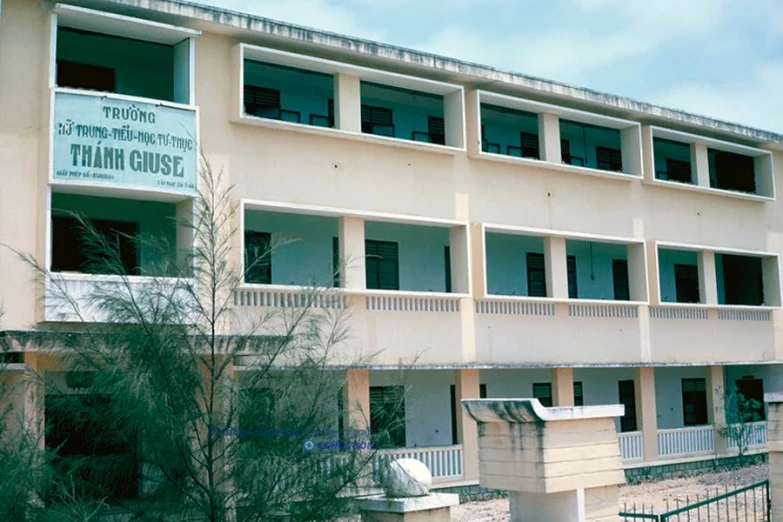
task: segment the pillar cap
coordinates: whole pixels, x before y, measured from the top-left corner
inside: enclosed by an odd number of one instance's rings
[[[461,401],[465,413],[478,422],[491,423],[529,423],[612,417],[620,417],[624,415],[625,409],[624,405],[609,405],[545,408],[538,399],[526,399],[502,398],[500,399],[467,399]]]
[[[783,393],[777,392],[773,393],[765,393],[764,397],[764,401],[767,403],[779,403],[783,402]]]

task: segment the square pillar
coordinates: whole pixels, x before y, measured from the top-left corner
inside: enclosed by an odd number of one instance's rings
[[[646,254],[646,247],[644,243],[636,243],[627,245],[627,253],[630,297],[631,301],[647,301],[648,297],[648,280]]]
[[[479,96],[477,90],[467,90],[464,95],[465,96],[464,103],[465,128],[466,136],[466,148],[469,155],[474,157],[481,153],[481,138],[480,134],[481,128],[481,121]]]
[[[480,370],[467,369],[463,370],[455,370],[455,391],[457,412],[455,412],[457,423],[457,440],[462,445],[463,459],[463,480],[477,480],[479,476],[478,457],[478,440],[477,423],[465,411],[461,406],[461,400],[466,399],[475,399],[480,398]]]
[[[463,90],[460,89],[456,91],[443,96],[445,134],[445,144],[452,147],[465,148],[465,130],[464,119]]]
[[[560,138],[559,118],[556,114],[543,113],[538,114],[538,129],[540,157],[541,160],[559,164],[562,164],[562,156]]]
[[[342,402],[344,419],[346,419],[345,427],[357,430],[365,430],[370,428],[370,414],[369,371],[360,369],[352,369],[346,371],[345,380],[343,387],[343,398]]]
[[[552,368],[552,402],[554,407],[573,407],[575,402],[574,399],[573,368]]]
[[[634,369],[634,386],[637,421],[637,429],[642,432],[643,444],[644,462],[653,462],[658,460],[657,425],[657,415],[654,367],[639,367]]]
[[[723,455],[727,453],[727,443],[726,438],[720,434],[726,426],[725,398],[726,390],[724,380],[723,366],[708,366],[706,370],[705,380],[706,384],[707,404],[708,422],[713,428],[715,453],[718,455]]]
[[[656,175],[654,161],[654,144],[652,132],[652,128],[649,126],[642,126],[641,130],[642,142],[642,159],[643,175],[645,179],[649,181],[654,180]]]
[[[643,176],[641,131],[639,126],[634,125],[620,131],[621,139],[621,152],[623,168],[624,173],[640,177]]]
[[[469,274],[470,269],[469,262],[469,246],[468,229],[464,226],[457,226],[451,228],[449,232],[449,249],[450,257],[449,261],[451,272],[451,288],[453,293],[470,293],[469,283],[470,279]]]
[[[547,297],[562,299],[567,299],[569,296],[568,291],[567,268],[566,239],[562,237],[548,237],[544,239],[545,273],[546,279]]]
[[[474,224],[470,226],[471,231],[470,238],[470,246],[472,281],[472,288],[475,299],[482,299],[487,295],[486,284],[486,244],[485,231],[481,224]]]
[[[364,220],[356,217],[340,217],[338,224],[339,255],[340,259],[339,273],[341,286],[348,289],[361,290],[366,289],[365,247]]]
[[[781,287],[779,267],[779,262],[777,257],[770,256],[762,258],[762,268],[764,299],[765,306],[781,306]]]
[[[768,410],[767,431],[767,442],[769,469],[769,499],[771,511],[771,522],[783,522],[783,393],[766,393],[764,399]]]
[[[340,73],[334,75],[334,106],[335,128],[351,132],[361,133],[361,82],[358,77]]]
[[[711,251],[699,251],[698,256],[699,284],[700,298],[700,302],[712,305],[718,304],[718,290],[715,259],[715,252]]]
[[[660,275],[658,262],[657,247],[654,240],[650,240],[646,242],[645,246],[647,253],[646,258],[647,268],[647,272],[649,279],[648,290],[650,305],[660,305]]]
[[[693,143],[690,148],[691,154],[691,158],[692,172],[695,172],[695,183],[699,186],[706,187],[710,187],[709,163],[709,159],[707,146],[701,143]]]

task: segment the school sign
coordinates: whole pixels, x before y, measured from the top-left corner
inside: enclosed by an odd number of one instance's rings
[[[59,183],[88,184],[160,190],[193,195],[197,192],[197,174],[196,111],[155,104],[111,98],[103,96],[56,92],[53,137],[53,181]]]

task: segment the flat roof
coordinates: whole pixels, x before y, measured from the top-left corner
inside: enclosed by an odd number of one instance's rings
[[[273,46],[286,50],[455,83],[466,86],[604,114],[670,128],[783,151],[783,135],[769,131],[640,101],[634,99],[429,53],[278,21],[258,16],[182,0],[64,0],[68,3],[192,28],[236,37],[247,43]]]

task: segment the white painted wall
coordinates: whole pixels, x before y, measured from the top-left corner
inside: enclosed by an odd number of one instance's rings
[[[656,368],[655,375],[656,403],[657,407],[658,429],[671,429],[683,427],[682,388],[682,378],[706,378],[706,371],[705,367],[666,367],[664,368]]]

